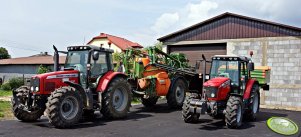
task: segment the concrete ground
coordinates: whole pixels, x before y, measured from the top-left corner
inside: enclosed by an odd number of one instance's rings
[[[190,124],[184,123],[181,117],[181,110],[172,110],[168,108],[166,103],[161,103],[150,109],[146,109],[140,105],[133,106],[129,115],[126,119],[118,120],[106,120],[102,118],[97,118],[90,122],[83,122],[70,129],[57,129],[50,125],[47,119],[43,118],[36,122],[32,123],[24,123],[17,120],[0,121],[0,136],[6,137],[23,136],[29,137],[38,136],[75,136],[88,137],[92,136],[99,137],[186,137],[202,137],[200,136],[209,137],[243,137],[277,137],[281,135],[275,133],[266,126],[266,120],[271,117],[274,116],[286,117],[291,119],[297,123],[301,130],[301,112],[277,110],[261,109],[256,122],[245,122],[243,126],[239,129],[227,129],[223,120],[221,119],[213,119],[209,116],[205,115],[201,117],[198,123],[194,124]],[[300,132],[293,136],[300,136]]]

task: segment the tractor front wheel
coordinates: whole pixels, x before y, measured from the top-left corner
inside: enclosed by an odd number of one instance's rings
[[[153,107],[156,103],[159,97],[155,96],[157,97],[150,97],[146,99],[142,97],[141,98],[142,104],[146,107]]]
[[[104,116],[109,119],[115,119],[122,118],[126,117],[130,107],[132,98],[131,87],[127,80],[121,77],[116,77],[118,78],[114,78],[110,83],[107,89],[103,94],[102,108],[101,111]]]
[[[190,103],[191,99],[192,99],[198,95],[194,95],[192,92],[190,95],[186,96],[185,100],[182,107],[182,116],[185,123],[194,123],[198,122],[198,117],[199,119],[200,114],[194,113],[189,111],[190,105]]]
[[[181,108],[185,99],[185,91],[186,91],[188,87],[186,83],[183,79],[180,78],[176,79],[172,85],[172,86],[168,93],[167,98],[167,102],[169,106],[169,107],[174,108]]]
[[[50,96],[46,105],[46,113],[50,123],[56,127],[59,128],[67,128],[72,126],[77,123],[78,123],[82,116],[83,110],[83,102],[81,97],[78,91],[77,92],[74,88],[68,87],[61,87],[63,88],[56,89]]]
[[[227,104],[226,108],[225,121],[228,128],[239,128],[242,124],[243,111],[242,102],[242,98],[237,96],[230,96],[228,101]]]
[[[18,88],[14,90],[14,91],[16,95],[17,96],[13,96],[11,100],[12,104],[12,110],[15,117],[20,120],[26,122],[30,122],[35,121],[41,117],[42,116],[45,109],[42,108],[37,110],[32,111],[28,111],[27,108],[26,104],[28,99],[28,95],[30,91],[28,86],[22,86]]]

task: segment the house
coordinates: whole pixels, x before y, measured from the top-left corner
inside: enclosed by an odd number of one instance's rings
[[[201,59],[202,54],[209,58],[214,55],[220,54],[249,56],[249,51],[253,51],[254,55],[252,59],[257,66],[271,66],[270,91],[261,91],[261,104],[262,104],[268,107],[275,107],[285,109],[301,109],[301,32],[301,28],[255,18],[240,15],[232,13],[225,13],[199,23],[159,38],[158,40],[164,43],[163,50],[169,53],[178,52],[185,53],[190,61],[191,65],[194,65],[195,61]]]
[[[53,56],[47,54],[49,53],[45,52],[40,54],[27,57],[14,58],[8,59],[4,59],[0,60],[0,78],[3,78],[5,82],[6,81],[11,78],[16,77],[24,77],[28,78],[32,76],[33,75],[37,74],[38,69],[40,65],[42,65],[49,68],[51,70],[53,70],[54,61],[53,60]],[[59,61],[59,63],[62,67],[65,62],[65,56],[60,56]]]
[[[86,44],[91,45],[93,45],[102,47],[112,49],[115,51],[113,52],[121,52],[127,49],[128,48],[142,48],[144,47],[139,44],[128,40],[127,39],[116,36],[110,35],[111,34],[100,33],[100,35],[93,38]]]

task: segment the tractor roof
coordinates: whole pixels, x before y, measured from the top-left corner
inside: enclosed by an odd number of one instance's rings
[[[114,51],[111,49],[104,48],[92,45],[83,45],[79,46],[69,46],[67,49],[69,50],[67,51],[72,50],[92,50],[90,49],[101,51],[113,53]]]
[[[230,55],[216,55],[212,57],[212,60],[233,60],[236,61],[234,60],[241,61],[248,61],[252,60],[248,57],[244,56]]]

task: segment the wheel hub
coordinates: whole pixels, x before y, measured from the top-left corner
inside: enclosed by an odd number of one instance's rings
[[[64,118],[68,120],[73,119],[77,114],[79,110],[78,108],[79,106],[77,99],[74,97],[68,96],[70,97],[66,97],[62,102],[61,105],[60,109],[61,107],[61,113]]]
[[[125,89],[121,87],[119,88],[118,88],[114,91],[113,96],[113,107],[118,111],[123,111],[126,106],[128,100],[127,99],[126,89]]]
[[[183,87],[179,86],[177,86],[176,91],[176,99],[178,103],[181,103],[184,99],[184,92],[185,92]]]

